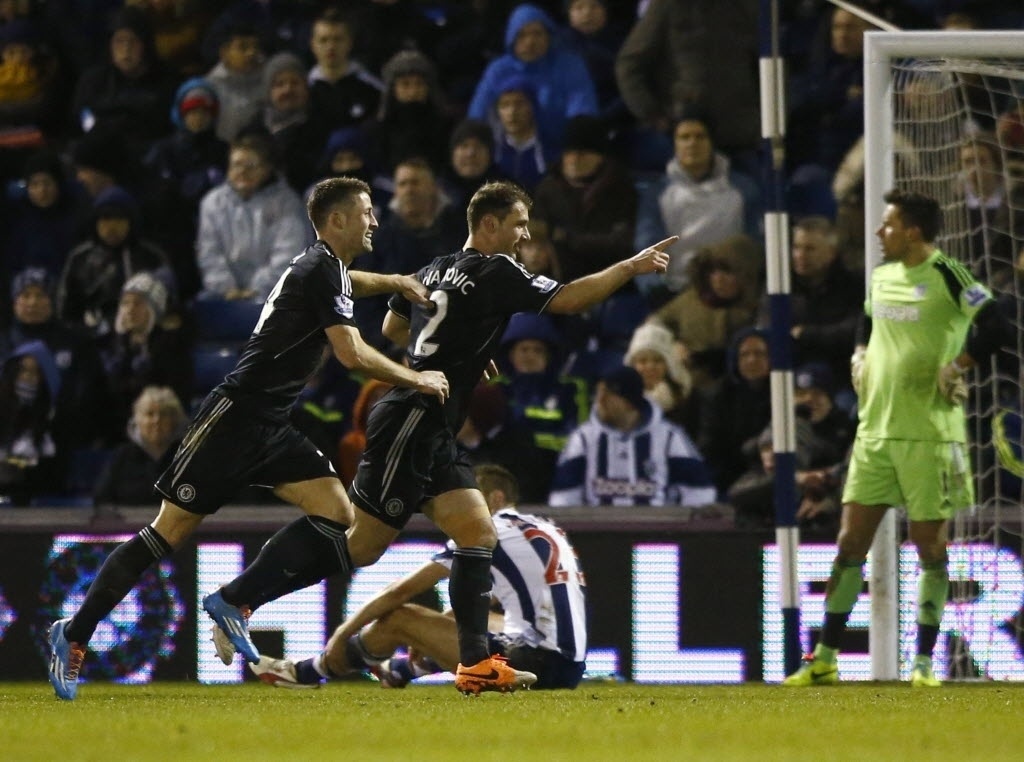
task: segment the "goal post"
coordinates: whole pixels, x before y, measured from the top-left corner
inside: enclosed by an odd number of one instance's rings
[[[871,270],[881,257],[874,232],[884,211],[883,193],[897,184],[930,193],[939,199],[946,223],[937,245],[960,259],[983,278],[997,269],[1012,271],[1014,261],[996,261],[990,243],[998,237],[1008,238],[1014,256],[1024,251],[1024,226],[1007,228],[982,212],[980,226],[970,222],[959,167],[961,146],[994,122],[1006,104],[1024,103],[1024,31],[866,32],[864,57],[865,169],[864,180],[865,280],[869,286]],[[1002,494],[988,430],[1000,391],[996,386],[1008,387],[1019,410],[1023,402],[1020,373],[1009,379],[994,368],[984,368],[975,378],[988,378],[992,388],[978,392],[968,420],[971,458],[978,487],[978,506],[953,522],[950,575],[951,595],[944,622],[942,639],[952,631],[970,652],[973,675],[998,679],[1024,679],[1024,658],[1015,647],[1020,641],[1020,600],[987,610],[955,600],[957,594],[984,601],[971,557],[981,540],[998,548],[1001,532],[1019,533],[1021,522],[1021,494]],[[871,549],[871,623],[869,637],[872,678],[890,681],[899,678],[901,647],[907,655],[913,631],[913,601],[901,600],[899,590],[909,591],[907,563],[901,566],[896,511],[889,511]],[[1002,186],[1003,202],[1014,204],[1005,168],[1024,159],[1024,145],[1014,154],[1008,146],[986,139],[1003,169]],[[1015,298],[1019,314],[1024,298],[1012,278],[1006,298]],[[991,581],[991,587],[1022,588],[1022,581],[1007,578]],[[1009,213],[1024,221],[1024,208],[1011,208]],[[998,629],[1013,628],[1013,638],[999,636]],[[1022,544],[1015,545],[1019,575]],[[942,652],[947,665],[953,663],[953,655]],[[1023,334],[1018,314],[1017,335]],[[1012,513],[1013,521],[1001,524]]]

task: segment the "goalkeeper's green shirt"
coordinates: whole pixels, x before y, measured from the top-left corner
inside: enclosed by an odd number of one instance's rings
[[[873,319],[860,388],[858,437],[929,441],[966,441],[965,419],[962,407],[952,405],[939,394],[937,383],[939,370],[962,351],[970,324],[978,310],[992,298],[990,291],[975,280],[967,268],[936,249],[926,261],[916,267],[907,267],[901,262],[886,263],[874,268],[864,310]]]

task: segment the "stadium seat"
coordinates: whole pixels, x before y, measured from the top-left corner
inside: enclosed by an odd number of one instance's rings
[[[262,310],[263,303],[243,300],[229,300],[212,299],[208,300],[196,300],[192,308],[196,324],[197,340],[201,342],[243,342],[249,338]]]
[[[233,369],[238,358],[240,345],[202,344],[193,349],[193,380],[192,389],[195,396],[201,397],[206,395],[211,389],[222,381],[227,374]]]
[[[601,306],[598,318],[598,343],[601,348],[625,351],[635,329],[645,321],[650,311],[645,298],[642,294],[632,291],[625,291],[613,295]]]

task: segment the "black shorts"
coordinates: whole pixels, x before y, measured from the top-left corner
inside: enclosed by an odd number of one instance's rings
[[[477,487],[472,465],[457,446],[454,436],[447,428],[440,405],[427,405],[416,398],[392,401],[381,401],[373,407],[367,422],[367,444],[348,494],[357,507],[394,528],[401,529],[424,503],[443,493],[457,489],[473,489]]]
[[[582,679],[586,668],[585,662],[580,662],[567,658],[557,651],[542,649],[526,645],[503,633],[488,633],[489,647],[492,652],[506,657],[510,666],[516,669],[532,672],[537,676],[537,681],[531,689],[575,689]]]
[[[262,417],[246,403],[237,402],[212,392],[204,401],[194,421],[189,428],[171,464],[158,479],[154,488],[167,500],[192,513],[207,515],[214,513],[245,487],[252,485],[271,487],[324,477],[337,476],[329,460],[302,434],[289,424]]]

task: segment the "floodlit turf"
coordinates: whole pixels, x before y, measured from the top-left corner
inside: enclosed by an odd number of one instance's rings
[[[589,683],[572,692],[523,692],[463,697],[449,685],[383,690],[371,683],[339,683],[317,691],[290,691],[251,684],[223,687],[171,682],[148,686],[83,685],[75,703],[58,702],[47,683],[0,683],[0,759],[15,762],[33,760],[96,761],[201,760],[385,760],[478,762],[484,760],[573,760],[630,762],[634,760],[885,760],[972,761],[1019,760],[1024,758],[1024,684],[955,684],[936,690],[913,690],[907,685],[845,684],[835,688],[786,689],[762,685],[685,687]]]

